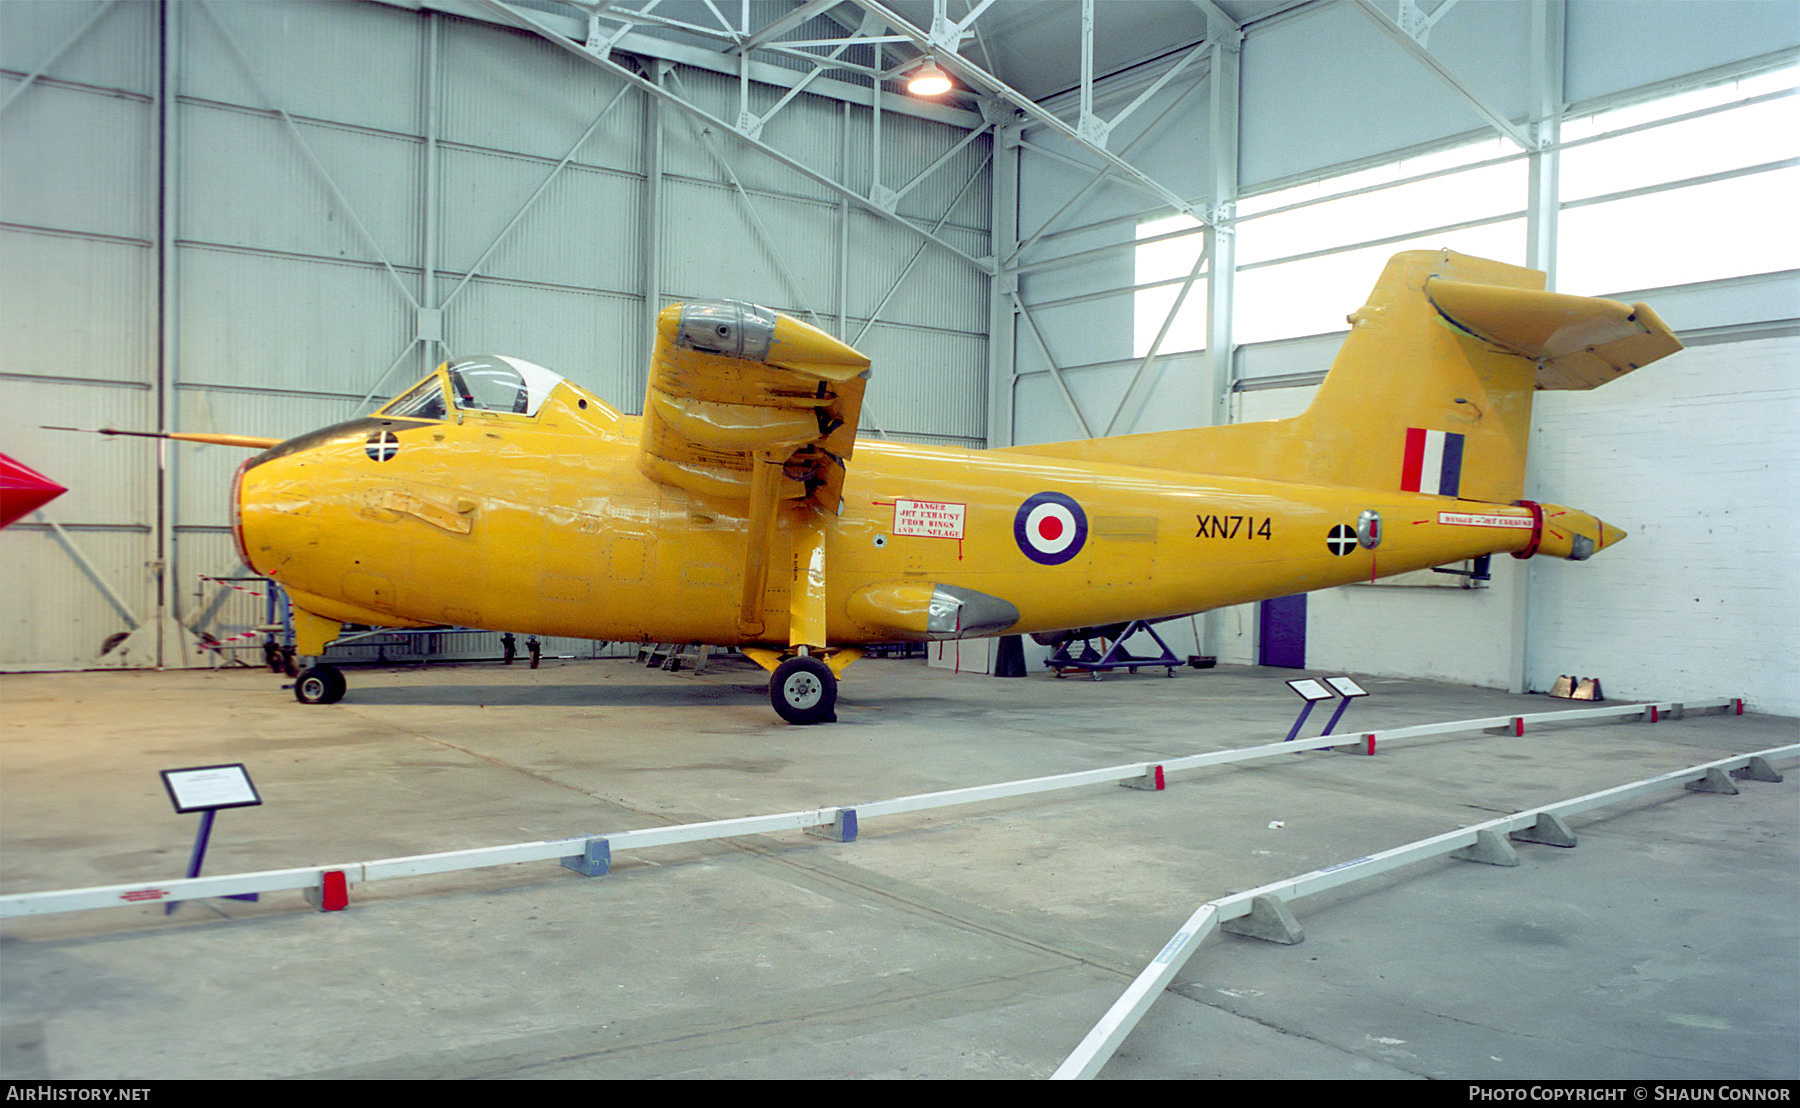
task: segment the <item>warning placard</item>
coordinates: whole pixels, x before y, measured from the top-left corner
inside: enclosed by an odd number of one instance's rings
[[[962,540],[964,536],[966,503],[938,502],[898,499],[895,503],[893,533],[897,536],[940,538]]]
[[[1531,529],[1534,525],[1532,518],[1482,513],[1440,511],[1438,515],[1438,522],[1443,525],[1462,526],[1478,526],[1520,529]]]

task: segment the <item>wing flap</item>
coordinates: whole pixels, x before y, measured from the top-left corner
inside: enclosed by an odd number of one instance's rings
[[[1683,348],[1681,343],[1656,313],[1644,304],[1627,305],[1618,301],[1432,277],[1426,284],[1426,293],[1440,314],[1457,326],[1486,341],[1538,363],[1537,389],[1592,389]]]

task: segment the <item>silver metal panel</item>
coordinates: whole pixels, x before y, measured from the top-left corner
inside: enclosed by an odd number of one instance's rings
[[[1568,66],[1565,96],[1570,103],[1581,103],[1748,58],[1800,48],[1800,16],[1791,0],[1710,0],[1702,5],[1671,0],[1633,3],[1626,12],[1609,0],[1568,0],[1566,61]]]
[[[1134,247],[1124,245],[1136,242],[1136,220],[1120,222],[1110,221],[1094,227],[1081,228],[1047,236],[1022,255],[1021,263],[1032,268],[1020,275],[1020,294],[1028,305],[1097,294],[1108,290],[1125,289],[1136,283],[1136,261]]]
[[[641,177],[570,164],[552,178],[555,164],[468,150],[447,149],[442,152],[443,189],[465,206],[458,218],[446,221],[439,267],[462,275],[486,256],[479,274],[577,288],[635,291],[640,275],[640,239],[634,223],[644,190]]]
[[[1252,32],[1243,45],[1241,114],[1251,124],[1242,129],[1240,179],[1245,188],[1485,128],[1486,124],[1466,100],[1382,34],[1369,19],[1348,4],[1328,4],[1309,9],[1301,16]],[[1432,30],[1429,47],[1459,78],[1510,118],[1526,113],[1529,72],[1529,6],[1522,0],[1495,0],[1489,3],[1459,5]]]
[[[1210,366],[1204,352],[1184,352],[1161,357],[1147,370],[1142,402],[1135,411],[1126,412],[1123,424],[1115,429],[1115,433],[1122,434],[1182,429],[1206,425],[1209,421]],[[1107,401],[1112,405],[1105,413],[1109,419],[1120,398],[1116,396]],[[1131,362],[1130,367],[1133,374],[1137,372],[1138,362]],[[1170,458],[1170,465],[1178,464],[1178,459]]]
[[[1056,306],[1031,309],[1031,322],[1021,322],[1018,363],[1021,372],[1046,368],[1042,348],[1028,330],[1033,323],[1058,366],[1080,366],[1128,360],[1133,356],[1133,329],[1134,297],[1128,292],[1103,298]]]
[[[64,378],[124,381],[148,385],[153,381],[156,357],[155,312],[155,256],[150,246],[124,241],[0,230],[0,352],[0,373]]]
[[[43,508],[50,518],[66,524],[148,525],[154,522],[156,442],[148,439],[107,437],[46,430],[44,424],[84,428],[156,429],[155,393],[146,387],[50,380],[12,379],[4,382],[4,436],[0,449],[70,490]]]
[[[409,306],[385,271],[367,264],[338,264],[193,246],[181,250],[179,300],[179,379],[185,383],[236,384],[263,383],[291,390],[362,396],[414,337],[415,325]]]
[[[156,38],[157,5],[144,3],[115,3],[44,72],[47,79],[149,95],[154,92],[157,71]],[[23,74],[36,72],[57,48],[70,40],[102,6],[102,0],[42,0],[23,2],[0,3],[0,67]],[[0,89],[0,97],[10,92],[14,81],[8,79]]]
[[[1066,441],[1088,437],[1070,411],[1055,378],[1047,371],[1018,376],[1013,383],[1015,422],[1013,433],[1014,445],[1025,446],[1041,443]],[[1086,413],[1090,421],[1103,418],[1100,412]],[[1025,347],[1022,343],[1020,349],[1023,359]]]
[[[933,172],[912,185],[916,177],[963,141],[968,133],[962,129],[907,116],[884,114],[882,122],[882,186],[895,191],[913,185],[896,207],[897,214],[930,225],[941,218],[978,168],[982,171],[954,212],[951,222],[966,227],[987,227],[990,189],[984,161],[991,148],[991,136],[978,137]],[[859,109],[852,112],[851,172],[864,183],[856,186],[865,190],[871,142],[869,113]]]
[[[150,620],[156,600],[156,579],[150,567],[155,555],[150,528],[102,530],[68,528],[66,538],[47,528],[18,522],[0,533],[0,571],[10,586],[0,590],[0,668],[97,668],[119,664],[155,665],[140,646],[130,653],[101,656],[101,647],[111,635],[131,629],[130,620],[109,597],[110,588],[139,620]],[[79,558],[69,552],[71,542],[81,554]]]
[[[1667,290],[1638,291],[1612,290],[1603,295],[1629,302],[1652,301],[1659,316],[1690,346],[1696,341],[1694,332],[1722,328],[1751,328],[1764,324],[1793,323],[1800,312],[1800,269],[1777,273],[1761,274]]]
[[[240,580],[221,583],[206,578],[241,578],[254,576],[242,563],[234,539],[227,529],[178,529],[174,563],[175,581],[174,594],[177,618],[183,625],[221,641],[225,646],[260,645],[262,636],[248,634],[251,628],[266,624],[268,588],[264,582]],[[225,650],[218,658],[261,664],[261,655],[259,650]],[[270,692],[279,692],[272,682]]]
[[[262,0],[256,3],[218,3],[185,6],[184,51],[181,61],[184,96],[259,109],[280,108],[296,118],[332,120],[360,127],[402,134],[422,133],[420,82],[424,20],[419,15],[375,4],[316,3],[305,0]]]
[[[853,213],[849,240],[850,314],[865,317],[880,305],[879,319],[885,323],[907,323],[986,335],[988,278],[956,256],[868,213]],[[967,253],[980,254],[989,250],[987,234],[945,226],[940,233],[942,237]]]
[[[725,298],[749,300],[805,318],[803,304],[824,315],[835,307],[835,289],[829,271],[814,263],[819,254],[836,248],[837,205],[754,193],[755,219],[731,186],[708,186],[699,182],[665,179],[663,291],[672,297]]]
[[[0,119],[0,148],[31,153],[0,159],[0,219],[10,223],[144,240],[154,236],[156,215],[153,203],[155,179],[153,106],[139,98],[101,94],[40,83],[25,90]]]
[[[1021,241],[1038,240],[1022,259],[1028,262],[1058,257],[1082,249],[1132,238],[1137,219],[1173,214],[1141,190],[1129,186],[1114,175],[1093,184],[1102,167],[1085,162],[1074,163],[1038,150],[1025,150],[1021,163],[1019,227]],[[1176,180],[1201,192],[1196,180],[1202,166],[1197,158],[1191,170],[1174,176]],[[1061,147],[1046,138],[1042,144],[1046,149],[1061,151]]]
[[[674,176],[727,183],[733,173],[747,190],[805,197],[835,204],[838,196],[832,190],[801,176],[734,137],[730,132],[721,132],[680,111],[665,113],[665,172]],[[831,178],[837,178],[841,156],[841,110],[835,102],[821,104],[803,96],[796,98],[762,128],[761,140]],[[739,115],[739,83],[732,77],[683,69],[669,87],[706,112],[727,123],[735,123]],[[774,89],[752,84],[752,111],[767,112],[779,98]],[[728,174],[720,159],[731,167]]]
[[[447,143],[559,161],[613,98],[622,83],[539,38],[460,20],[444,19],[441,32],[442,139]],[[627,92],[575,156],[576,163],[642,173],[641,159],[644,93]]]
[[[878,325],[871,329],[859,348],[873,360],[866,410],[874,414],[882,430],[925,435],[948,436],[962,442],[979,441],[985,437],[986,395],[985,336]]]
[[[839,179],[843,124],[840,104],[802,95],[789,102],[761,128],[760,140],[831,178]],[[726,136],[718,145],[745,187],[835,202],[836,194],[822,185],[798,175],[768,157]],[[761,116],[774,108],[781,90],[752,84],[751,111]],[[736,83],[732,81],[727,109],[717,114],[729,121],[737,119]],[[692,88],[692,79],[684,76],[684,81]]]
[[[1238,382],[1274,384],[1285,381],[1320,380],[1329,369],[1343,343],[1345,333],[1330,334],[1246,345],[1237,348],[1236,377]]]
[[[207,105],[187,105],[181,114],[181,235],[186,240],[326,258],[378,261],[384,257],[395,266],[419,265],[422,240],[419,206],[423,145],[418,140],[307,122],[297,124],[299,135],[274,116]]]

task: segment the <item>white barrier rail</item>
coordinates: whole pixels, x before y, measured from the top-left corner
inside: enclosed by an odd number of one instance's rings
[[[1361,753],[1373,754],[1379,742],[1472,731],[1503,730],[1520,736],[1529,725],[1611,718],[1653,721],[1691,711],[1743,712],[1742,699],[1724,698],[1694,702],[1665,701],[1496,717],[1308,738],[1157,761],[1140,762],[1003,783],[953,789],[890,799],[792,812],[351,863],[0,896],[0,918],[300,889],[329,911],[346,906],[348,886],[371,881],[520,863],[558,860],[590,877],[606,873],[613,853],[687,843],[794,830],[818,831],[841,841],[854,841],[860,820],[1101,784],[1117,783],[1160,790],[1167,774],[1352,744]]]
[[[1274,913],[1284,913],[1286,903],[1389,872],[1403,866],[1463,850],[1500,849],[1495,837],[1528,832],[1541,826],[1545,816],[1558,818],[1625,802],[1691,782],[1698,791],[1736,791],[1723,776],[1732,770],[1748,770],[1753,777],[1780,779],[1767,771],[1770,763],[1800,759],[1800,744],[1725,758],[1480,823],[1201,904],[1054,1073],[1053,1079],[1087,1079],[1097,1075],[1205,939],[1223,924],[1251,915],[1260,900]]]

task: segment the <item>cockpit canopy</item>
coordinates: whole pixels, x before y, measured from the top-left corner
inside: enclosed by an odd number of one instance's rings
[[[445,366],[382,408],[378,414],[387,416],[439,420],[447,418],[446,383],[449,400],[457,409],[490,411],[535,416],[545,399],[564,378],[548,369],[510,356],[478,355],[449,361]]]

